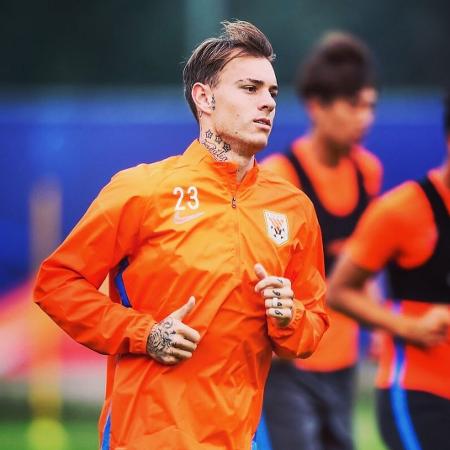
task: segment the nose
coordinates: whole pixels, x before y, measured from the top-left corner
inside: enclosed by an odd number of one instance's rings
[[[271,92],[268,91],[264,91],[262,95],[261,103],[259,109],[262,110],[266,109],[270,112],[271,112],[275,109],[276,105],[276,101]]]

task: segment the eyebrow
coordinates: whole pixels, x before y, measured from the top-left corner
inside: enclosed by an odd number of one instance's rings
[[[249,82],[254,84],[258,86],[259,87],[265,84],[264,83],[262,80],[253,79],[251,78],[247,78],[245,79],[241,79],[236,82],[237,83]],[[269,90],[278,92],[278,87],[277,85],[273,85],[269,87]]]

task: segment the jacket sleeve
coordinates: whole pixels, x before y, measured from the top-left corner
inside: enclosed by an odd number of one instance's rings
[[[121,172],[114,177],[93,202],[84,216],[57,250],[43,262],[38,274],[34,294],[35,302],[67,333],[78,342],[102,354],[132,353],[141,354],[146,353],[146,342],[149,332],[155,321],[150,315],[125,307],[98,291],[99,287],[111,269],[115,268],[124,257],[133,253],[139,241],[140,223],[149,203],[149,194],[143,191],[145,185],[142,174],[143,168],[139,167]]]
[[[321,232],[313,206],[309,201],[306,205],[305,220],[300,228],[295,250],[284,276],[291,280],[293,292],[295,296],[293,318],[287,327],[281,328],[276,325],[275,319],[268,317],[268,328],[274,351],[278,356],[286,358],[306,358],[314,352],[323,334],[329,326],[328,317],[325,311],[325,291],[324,262]]]

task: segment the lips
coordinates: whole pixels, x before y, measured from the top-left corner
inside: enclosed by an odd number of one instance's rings
[[[255,123],[261,124],[266,126],[270,128],[271,126],[271,120],[269,118],[265,118],[265,117],[263,118],[259,118],[254,120]]]

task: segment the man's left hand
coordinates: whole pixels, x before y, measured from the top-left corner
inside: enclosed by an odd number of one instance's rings
[[[255,292],[260,293],[265,301],[266,313],[267,316],[275,318],[279,327],[284,327],[288,326],[293,317],[294,295],[291,286],[291,281],[286,278],[275,276],[269,276],[262,264],[258,263],[254,267],[255,273],[259,280],[255,287]]]

